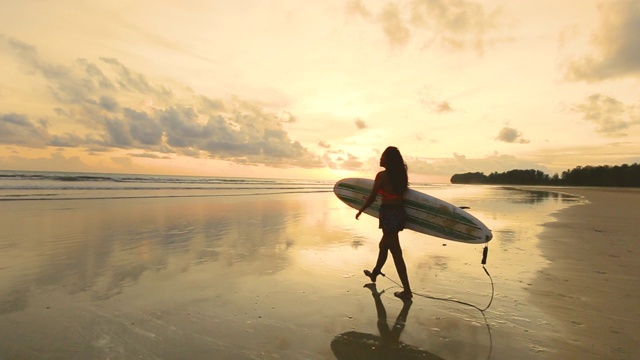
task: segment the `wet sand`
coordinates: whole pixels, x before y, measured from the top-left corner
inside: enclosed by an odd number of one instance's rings
[[[362,269],[372,268],[380,235],[375,218],[354,219],[355,213],[329,193],[191,198],[33,201],[4,202],[0,210],[0,359],[299,359],[374,358],[381,354],[429,359],[476,359],[631,358],[637,355],[638,313],[633,307],[638,271],[633,223],[638,193],[578,189],[592,204],[576,205],[575,198],[542,191],[530,192],[502,188],[462,187],[433,194],[457,204],[467,206],[494,231],[487,267],[496,285],[492,305],[484,314],[464,302],[484,308],[490,300],[491,283],[479,264],[483,246],[449,242],[406,231],[400,235],[414,291],[429,297],[416,296],[409,305],[391,295],[399,288],[390,280],[397,279],[391,258],[384,269],[388,277],[379,279],[376,289],[367,288]],[[606,217],[599,217],[592,210],[607,206]],[[620,203],[630,208],[629,214],[614,211]]]
[[[540,244],[544,257],[550,261],[549,266],[539,272],[531,287],[532,303],[542,308],[554,318],[553,330],[559,337],[552,352],[553,358],[560,359],[576,358],[585,359],[640,359],[640,308],[638,304],[640,297],[640,260],[640,239],[638,234],[640,229],[640,189],[559,188],[558,191],[564,191],[584,196],[589,204],[569,207],[553,215],[557,220],[545,224],[545,229],[540,235]]]

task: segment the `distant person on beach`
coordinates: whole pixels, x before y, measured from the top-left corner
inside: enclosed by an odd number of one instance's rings
[[[364,270],[365,274],[374,284],[387,259],[389,250],[393,257],[394,262],[404,290],[400,292],[396,292],[395,296],[402,299],[411,299],[413,295],[410,287],[405,263],[399,241],[399,232],[403,230],[405,225],[405,214],[403,202],[403,196],[408,187],[407,167],[399,150],[395,147],[387,147],[380,157],[380,166],[386,169],[376,175],[373,188],[365,203],[356,215],[356,219],[374,202],[378,193],[383,198],[379,213],[379,226],[384,234],[379,244],[379,252],[376,264],[372,271]]]

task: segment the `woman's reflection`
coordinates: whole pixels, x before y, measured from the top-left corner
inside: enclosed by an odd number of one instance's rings
[[[403,299],[403,306],[395,321],[393,327],[389,327],[387,320],[387,313],[381,298],[384,291],[378,292],[375,283],[371,283],[364,286],[370,290],[375,303],[377,315],[377,326],[381,336],[353,331],[346,332],[336,336],[331,343],[331,347],[334,354],[338,360],[357,359],[419,359],[434,360],[443,359],[436,355],[413,346],[405,344],[399,341],[400,336],[405,327],[409,311],[413,303],[411,299]]]
[[[393,328],[390,328],[387,321],[387,314],[383,302],[382,304],[381,296],[385,291],[379,292],[378,291],[375,283],[370,283],[363,286],[370,290],[374,299],[378,318],[377,322],[377,326],[381,336],[381,347],[391,347],[398,346],[401,333],[404,329],[408,314],[412,304],[413,303],[411,299],[403,299],[403,306],[395,321]]]

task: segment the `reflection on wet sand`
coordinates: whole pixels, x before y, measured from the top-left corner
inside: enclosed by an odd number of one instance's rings
[[[581,197],[577,195],[554,191],[538,190],[530,188],[529,189],[525,189],[510,187],[502,187],[501,189],[507,191],[507,194],[511,194],[510,198],[514,203],[537,204],[549,200],[554,200],[561,203],[572,203],[578,201],[580,201]]]
[[[283,254],[295,241],[284,235],[287,213],[295,213],[296,202],[273,202],[268,209],[263,202],[183,203],[176,201],[171,205],[155,206],[153,201],[138,203],[127,209],[121,201],[104,202],[101,206],[88,201],[69,201],[64,209],[45,209],[53,203],[42,204],[41,210],[32,214],[34,223],[40,225],[18,228],[10,239],[7,234],[1,241],[16,244],[4,251],[22,259],[20,263],[9,267],[3,275],[16,275],[15,281],[20,284],[0,301],[0,313],[22,310],[26,305],[29,292],[22,284],[28,283],[38,287],[61,285],[69,294],[90,291],[97,300],[107,299],[122,292],[122,288],[135,283],[147,270],[164,271],[172,264],[182,272],[199,263],[222,261],[229,267],[238,262],[260,260],[263,271],[277,271],[287,259]],[[85,208],[94,204],[94,208]]]
[[[331,347],[334,354],[338,360],[359,359],[414,359],[441,360],[442,358],[434,354],[416,347],[404,343],[400,341],[400,336],[405,327],[410,309],[414,301],[410,300],[403,300],[403,306],[396,319],[394,325],[390,329],[387,319],[387,313],[384,305],[381,299],[382,292],[378,292],[375,282],[364,286],[370,290],[375,303],[377,315],[377,327],[381,336],[353,331],[346,332],[336,336],[331,343]]]
[[[391,329],[387,320],[387,312],[381,298],[385,290],[379,292],[375,283],[370,283],[363,286],[370,290],[376,307],[378,335],[369,334],[355,331],[349,331],[335,336],[331,344],[331,349],[338,360],[357,359],[418,359],[435,360],[447,358],[400,341],[400,336],[405,328],[411,307],[415,301],[434,300],[438,302],[448,303],[465,308],[472,308],[480,313],[486,328],[486,338],[487,344],[480,344],[473,345],[462,343],[458,346],[445,346],[442,342],[437,349],[437,353],[446,354],[453,359],[471,358],[480,359],[491,359],[493,346],[493,339],[490,326],[485,313],[490,306],[491,302],[483,309],[475,305],[463,301],[417,293],[415,300],[402,300],[403,305]],[[432,335],[442,336],[437,334],[444,329],[463,337],[466,335],[470,339],[483,337],[478,330],[473,328],[480,324],[466,317],[459,319],[446,319],[448,315],[436,317],[444,328],[440,329],[436,332],[430,331]],[[488,350],[485,354],[484,349],[488,344]],[[430,342],[438,344],[436,340]],[[447,339],[448,342],[454,339]],[[395,281],[390,280],[398,285]]]
[[[276,323],[288,324],[287,313],[277,309],[292,309],[287,296],[301,297],[289,275],[267,278],[288,269],[298,251],[343,241],[345,232],[326,226],[336,221],[323,219],[327,212],[316,211],[309,217],[310,208],[327,209],[323,201],[305,202],[293,196],[200,199],[86,200],[43,202],[11,202],[0,210],[0,340],[0,358],[147,358],[212,358],[212,354],[229,355],[225,358],[249,358],[244,353],[259,353],[266,339],[243,341],[243,331],[253,331],[259,324],[246,325],[255,311],[269,311]],[[258,295],[282,294],[283,302],[275,302],[264,309],[249,301]],[[203,349],[194,357],[194,348]],[[307,195],[321,199],[323,195]],[[288,330],[281,336],[289,337]]]

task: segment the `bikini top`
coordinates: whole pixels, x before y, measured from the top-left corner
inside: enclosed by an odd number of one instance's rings
[[[391,193],[384,191],[381,187],[378,192],[382,197],[382,199],[383,201],[388,200],[399,199],[403,197],[392,193]]]

